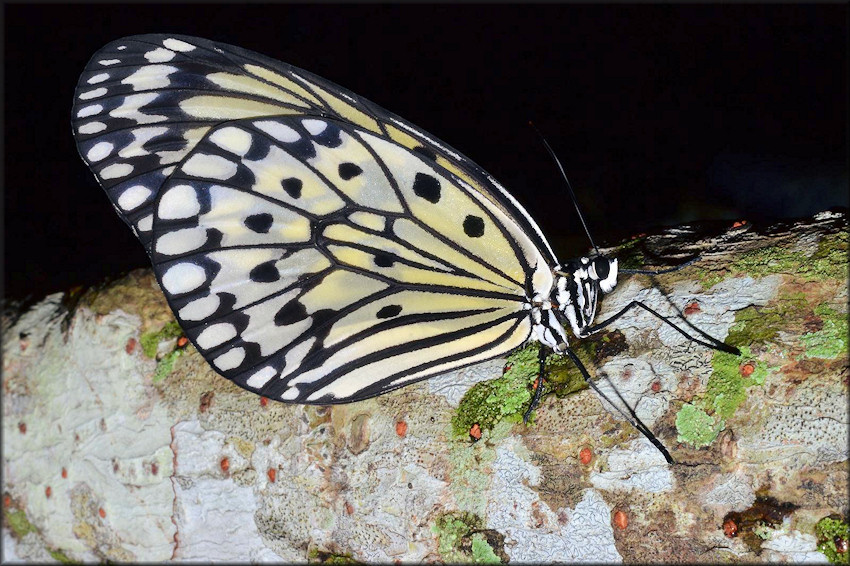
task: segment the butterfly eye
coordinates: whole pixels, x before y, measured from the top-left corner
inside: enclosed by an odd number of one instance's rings
[[[605,280],[608,276],[610,271],[609,264],[608,260],[602,257],[598,257],[593,260],[593,265],[599,280]]]

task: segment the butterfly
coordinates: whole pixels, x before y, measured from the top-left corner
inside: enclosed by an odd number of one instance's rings
[[[599,329],[593,325],[600,296],[613,290],[618,277],[618,260],[597,254],[561,264],[536,223],[513,196],[477,164],[448,145],[375,104],[309,72],[244,49],[199,38],[155,34],[127,37],[108,44],[94,55],[81,76],[74,97],[72,124],[77,147],[118,212],[147,250],[162,290],[187,336],[216,371],[246,390],[280,401],[313,404],[345,403],[370,398],[447,371],[505,355],[531,341],[570,356],[567,328],[580,339]]]

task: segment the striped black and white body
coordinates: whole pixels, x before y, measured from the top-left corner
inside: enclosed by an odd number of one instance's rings
[[[555,277],[548,302],[544,302],[534,316],[537,323],[535,338],[540,342],[557,353],[563,353],[569,345],[564,328],[568,326],[577,338],[584,338],[592,334],[591,327],[594,321],[601,294],[611,292],[617,284],[618,260],[599,256],[593,258],[583,257],[555,268],[554,272]]]
[[[502,356],[534,339],[557,352],[568,351],[568,327],[577,338],[589,335],[601,293],[611,292],[617,279],[617,260],[593,256],[561,265],[534,220],[500,184],[464,155],[379,106],[308,72],[239,48],[191,37],[146,34],[109,43],[93,57],[79,81],[73,108],[73,129],[79,150],[118,211],[148,251],[161,287],[184,331],[216,371],[246,389],[277,400],[302,403],[343,403],[371,397],[443,372]]]

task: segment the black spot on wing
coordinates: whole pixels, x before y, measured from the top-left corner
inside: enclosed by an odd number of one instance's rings
[[[249,274],[249,278],[254,282],[259,282],[266,283],[278,281],[280,277],[280,273],[276,266],[276,262],[272,260],[260,264],[254,267]]]
[[[256,233],[268,233],[269,230],[273,222],[273,218],[271,214],[267,213],[262,213],[258,214],[254,214],[247,217],[244,222],[245,226]]]
[[[303,186],[303,182],[299,179],[294,177],[290,177],[282,180],[281,185],[284,190],[291,198],[296,199],[300,198]]]
[[[402,311],[402,307],[399,305],[388,305],[381,308],[376,314],[377,318],[381,319],[385,319],[394,317],[398,315]]]
[[[339,164],[338,171],[340,177],[344,180],[349,180],[362,173],[362,169],[357,165],[349,162]]]
[[[395,263],[395,258],[392,254],[382,253],[377,253],[374,260],[376,265],[380,267],[390,267]]]
[[[438,179],[430,175],[421,172],[416,174],[413,186],[413,190],[415,194],[433,203],[437,203],[440,199],[441,195],[441,187]]]
[[[292,300],[283,306],[274,316],[274,321],[277,326],[284,326],[294,324],[307,318],[308,314],[305,306],[296,300]]]
[[[474,215],[467,215],[464,221],[463,226],[464,231],[468,236],[477,238],[483,236],[485,224],[483,219]]]

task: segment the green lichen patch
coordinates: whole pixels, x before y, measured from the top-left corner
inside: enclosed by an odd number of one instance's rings
[[[776,245],[759,248],[743,253],[730,267],[733,273],[745,273],[755,277],[776,274],[790,274],[808,281],[829,278],[835,279],[847,277],[848,253],[848,232],[841,232],[822,237],[815,252],[808,257],[803,251],[794,251],[783,245]]]
[[[28,533],[37,532],[36,527],[29,521],[24,511],[17,509],[6,509],[4,512],[5,522],[18,538],[24,538]]]
[[[362,563],[352,558],[350,554],[344,553],[334,553],[322,551],[316,548],[311,548],[307,553],[308,563],[333,564],[360,564]]]
[[[157,330],[144,333],[140,336],[140,341],[144,354],[151,359],[156,359],[160,343],[169,340],[183,336],[183,330],[176,321],[172,320]],[[176,361],[183,353],[183,349],[174,349],[161,357],[158,361],[156,369],[153,378],[153,383],[157,384],[163,381],[173,370]]]
[[[530,385],[536,378],[539,371],[537,346],[533,345],[516,352],[508,357],[507,371],[499,378],[478,383],[469,390],[460,401],[458,408],[452,419],[452,432],[457,437],[467,437],[473,425],[477,424],[481,431],[488,431],[501,421],[520,422],[524,412],[529,405],[532,397]]]
[[[484,529],[483,520],[476,514],[465,512],[456,511],[441,514],[431,526],[431,530],[437,538],[439,552],[445,563],[502,563],[502,558],[504,537],[495,531]]]
[[[569,357],[552,355],[546,360],[546,380],[545,384],[558,398],[562,398],[573,393],[586,389],[588,385],[577,366]],[[573,350],[586,367],[595,367],[592,362],[594,354],[591,344],[582,343]]]
[[[183,354],[183,350],[175,350],[162,357],[162,358],[158,363],[154,373],[152,380],[154,384],[160,383],[169,375],[170,375],[178,358]]]
[[[763,307],[748,307],[737,312],[734,325],[730,329],[726,342],[741,347],[745,345],[756,347],[763,345],[787,349],[788,345],[782,345],[779,339],[780,332],[792,335],[799,332],[799,345],[804,352],[792,354],[795,359],[807,358],[828,359],[835,359],[848,353],[848,327],[847,314],[837,310],[827,303],[820,303],[812,308],[812,303],[825,299],[823,293],[816,293],[810,289],[808,298],[804,292],[792,290],[794,285],[781,292],[777,298]],[[824,287],[824,293],[829,291],[830,287]]]
[[[695,447],[706,446],[715,440],[720,431],[725,428],[726,422],[747,399],[747,391],[750,387],[763,385],[770,369],[764,362],[754,359],[749,348],[741,345],[741,355],[737,356],[723,352],[715,352],[711,361],[713,372],[709,379],[703,396],[684,405],[677,414],[676,425],[679,435],[678,439]]]
[[[810,256],[801,251],[794,251],[783,245],[768,246],[743,253],[731,266],[732,272],[741,272],[756,277],[781,273],[790,274],[808,281],[827,278],[836,279],[847,276],[847,232],[822,237],[816,252]]]
[[[735,316],[735,322],[730,329],[726,342],[739,347],[775,343],[778,335],[782,331],[786,332],[803,325],[807,317],[813,316],[809,301],[805,293],[801,291],[794,291],[792,287],[781,291],[777,297],[764,306],[752,306],[739,310]]]
[[[507,358],[506,371],[501,377],[476,384],[464,395],[452,420],[453,436],[465,438],[476,423],[481,431],[491,430],[497,423],[504,421],[512,423],[520,422],[529,406],[534,393],[534,384],[539,374],[539,345],[532,344],[514,353]],[[546,394],[553,393],[559,398],[587,388],[587,383],[576,365],[569,357],[552,354],[545,360],[544,390]],[[586,368],[596,367],[607,359],[629,348],[620,330],[592,336],[579,342],[573,350]]]
[[[707,408],[712,410],[723,419],[729,419],[747,398],[746,389],[758,385],[763,385],[769,369],[763,361],[753,360],[749,348],[741,346],[741,355],[737,356],[723,352],[717,352],[713,355],[711,364],[714,371],[708,381],[705,399]],[[751,368],[748,372],[743,371],[744,366]]]
[[[710,289],[727,278],[729,277],[730,270],[726,268],[712,269],[697,267],[695,271],[696,279],[701,285],[703,289]]]
[[[750,306],[738,311],[735,318],[736,322],[730,329],[726,340],[728,344],[737,346],[770,343],[775,339],[780,330],[787,326],[787,321],[777,309],[768,309]]]
[[[848,268],[850,268],[850,262],[848,262],[848,251],[850,251],[850,233],[845,231],[825,236],[818,242],[818,246],[815,252],[809,259],[812,265],[812,270],[817,273],[822,274],[823,277],[827,277],[839,279],[844,278],[848,278]]]
[[[485,537],[485,533],[476,533],[472,535],[472,540],[471,547],[473,562],[478,563],[483,563],[496,564],[501,563],[501,560],[494,550],[490,543]]]
[[[513,425],[505,421],[495,424],[493,429],[483,431],[481,441],[474,443],[468,442],[467,437],[450,442],[448,456],[450,464],[449,473],[449,485],[454,495],[457,506],[465,511],[473,513],[485,513],[487,504],[485,487],[491,484],[492,465],[496,458],[497,454],[494,446],[496,441],[507,436]]]
[[[754,535],[758,538],[762,540],[770,540],[775,530],[768,524],[763,522],[759,522],[753,526],[752,530]]]
[[[715,418],[708,414],[703,410],[687,402],[680,410],[677,414],[675,423],[678,433],[678,441],[687,443],[697,448],[711,444],[716,438],[721,429]]]
[[[66,564],[75,563],[77,562],[70,558],[61,551],[57,550],[48,549],[48,552],[52,558],[58,562]]]
[[[812,358],[834,359],[848,352],[848,322],[846,313],[840,313],[826,305],[818,305],[814,310],[814,314],[820,318],[823,325],[820,330],[804,334],[800,339],[805,348],[805,357]]]
[[[145,333],[140,337],[140,341],[144,354],[153,360],[156,356],[158,346],[161,342],[182,336],[183,332],[182,329],[176,321],[172,320],[164,325],[158,330]]]
[[[850,552],[848,552],[847,545],[850,544],[850,526],[847,521],[841,519],[840,517],[834,515],[821,519],[815,526],[815,532],[818,542],[818,550],[826,556],[830,563],[846,564],[850,564]]]
[[[741,274],[757,277],[779,274],[791,275],[804,281],[811,281],[829,279],[846,279],[848,275],[848,231],[823,236],[819,241],[815,252],[808,255],[803,251],[793,250],[786,244],[764,246],[742,253],[740,257],[724,268],[717,270],[697,269],[697,276],[704,288],[708,289],[727,278]]]
[[[572,348],[575,353],[584,366],[593,374],[592,369],[601,366],[605,360],[628,350],[629,346],[622,332],[616,330],[608,333],[594,335],[584,339]],[[573,393],[586,389],[588,386],[581,372],[574,362],[567,356],[552,355],[546,361],[546,384],[558,398],[562,398]]]

